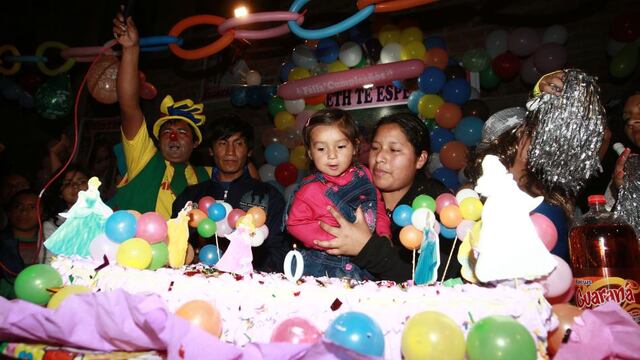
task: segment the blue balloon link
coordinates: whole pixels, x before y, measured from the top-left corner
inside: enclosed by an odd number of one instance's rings
[[[29,63],[48,62],[48,58],[44,56],[23,56],[25,55],[17,56],[9,55],[3,57],[3,60],[8,62]]]
[[[309,30],[303,28],[294,21],[288,21],[289,29],[296,35],[301,38],[311,40],[327,38],[350,29],[366,19],[374,12],[375,5],[369,5],[350,17],[336,24],[320,29]],[[288,11],[298,13],[301,8],[311,0],[295,0]]]
[[[176,44],[181,47],[185,41],[181,38],[170,36],[163,35],[161,36],[149,36],[140,38],[139,41],[140,48],[142,52],[157,52],[164,51],[168,50],[168,44]]]

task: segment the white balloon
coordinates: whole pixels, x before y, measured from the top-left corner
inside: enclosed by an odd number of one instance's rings
[[[271,165],[272,164],[264,163],[259,169],[259,175],[262,182],[275,181],[275,166]]]
[[[216,235],[222,237],[224,237],[232,232],[233,230],[228,223],[227,219],[226,218],[222,220],[217,222],[216,223]]]
[[[609,39],[607,45],[607,54],[612,57],[616,55],[623,49],[626,44],[615,40],[613,39]]]
[[[305,45],[298,45],[293,49],[292,58],[293,63],[297,66],[302,67],[307,69],[311,69],[317,66],[317,59],[315,58],[315,54],[312,49]]]
[[[545,31],[543,35],[543,39],[542,43],[555,43],[563,45],[566,43],[568,37],[568,33],[565,27],[561,25],[555,25],[548,27]]]
[[[339,60],[349,67],[353,67],[360,63],[362,56],[362,49],[357,43],[349,41],[351,42],[347,42],[340,47],[339,54]]]
[[[252,236],[250,236],[250,240],[251,244],[252,247],[256,247],[261,246],[264,242],[268,235],[268,229],[265,224],[260,227],[256,228],[256,230]]]
[[[465,199],[471,197],[479,199],[480,198],[477,192],[471,189],[466,188],[461,190],[456,194],[456,199],[458,204],[459,204]]]
[[[493,30],[487,37],[485,41],[485,46],[492,59],[508,50],[508,33],[504,30]]]
[[[430,209],[426,208],[419,208],[413,211],[411,221],[413,226],[422,232],[425,228],[429,229],[435,225],[436,219],[434,213]]]
[[[402,47],[400,43],[391,42],[384,46],[381,51],[380,58],[380,62],[384,64],[385,63],[389,63],[399,61],[401,60],[401,55],[400,57]]]
[[[305,108],[305,103],[304,99],[296,99],[294,100],[284,100],[284,104],[286,111],[294,115],[302,112]]]
[[[439,157],[439,153],[435,152],[436,153],[431,153],[428,158],[427,168],[430,174],[431,173],[432,173],[437,169],[443,166],[441,162]]]
[[[92,258],[97,261],[102,261],[105,254],[110,263],[115,263],[117,255],[119,244],[112,241],[104,234],[100,234],[95,237],[92,241],[90,245],[89,251]]]
[[[255,70],[251,70],[247,72],[246,77],[246,84],[250,86],[260,85],[261,83],[261,74]]]

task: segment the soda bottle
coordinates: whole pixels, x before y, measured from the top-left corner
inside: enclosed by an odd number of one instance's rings
[[[569,242],[571,262],[575,284],[575,304],[582,309],[596,307],[608,301],[616,302],[633,317],[636,323],[640,324],[640,248],[633,228],[628,224],[605,209],[605,197],[601,195],[592,195],[588,197],[590,209],[572,228],[569,234]]]

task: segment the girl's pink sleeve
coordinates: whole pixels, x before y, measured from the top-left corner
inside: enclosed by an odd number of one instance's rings
[[[314,240],[329,240],[334,238],[332,235],[324,231],[319,225],[319,221],[322,220],[320,211],[324,210],[327,214],[325,201],[323,197],[318,195],[314,196],[312,189],[307,186],[300,189],[296,194],[291,205],[287,219],[286,226],[289,233],[309,248],[318,248],[313,243]]]

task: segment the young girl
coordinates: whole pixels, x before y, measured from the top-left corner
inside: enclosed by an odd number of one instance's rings
[[[320,221],[337,227],[337,222],[328,210],[329,207],[337,209],[350,223],[356,221],[356,210],[361,209],[364,220],[371,230],[381,236],[390,237],[390,221],[386,214],[384,205],[379,192],[372,183],[370,170],[353,162],[357,157],[359,132],[357,126],[346,112],[338,109],[325,109],[313,115],[303,129],[304,144],[312,164],[313,174],[304,179],[290,206],[286,225],[289,232],[308,248],[302,250],[304,261],[304,274],[315,276],[348,277],[358,280],[374,278],[369,274],[352,263],[350,257],[330,255],[313,244],[315,240],[328,240],[335,237],[319,227]]]

